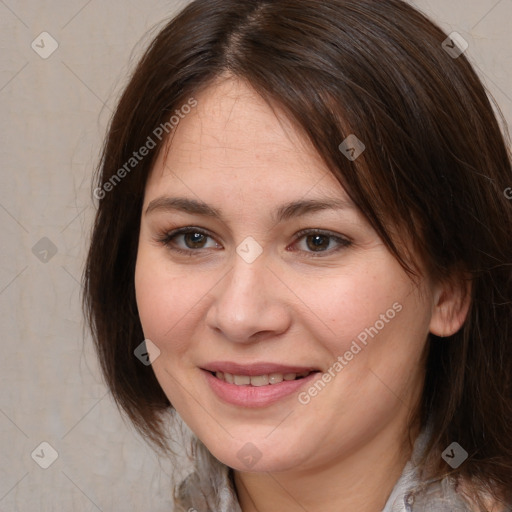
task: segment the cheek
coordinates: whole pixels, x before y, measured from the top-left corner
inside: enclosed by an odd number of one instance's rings
[[[323,345],[333,365],[341,355],[342,360],[335,370],[344,372],[344,377],[336,385],[359,385],[366,379],[376,379],[369,369],[373,369],[388,382],[394,383],[398,372],[403,373],[419,367],[430,319],[430,308],[425,298],[399,265],[390,257],[381,259],[363,267],[354,268],[335,277],[312,283],[307,283],[295,280],[297,295],[308,298],[305,302],[309,310],[308,315],[310,319],[308,327],[316,345]],[[311,290],[317,291],[312,295]]]
[[[145,337],[155,342],[163,353],[170,351],[176,354],[182,353],[188,346],[187,337],[183,335],[184,331],[201,308],[200,297],[204,297],[209,288],[207,283],[197,273],[189,272],[173,272],[172,267],[168,265],[157,251],[140,247],[135,272],[135,283],[137,306]]]
[[[427,329],[420,317],[425,315],[411,281],[393,258],[380,252],[376,256],[345,268],[334,275],[314,276],[284,268],[280,272],[283,283],[276,279],[276,287],[266,292],[276,295],[293,317],[292,322],[303,331],[300,337],[309,349],[314,345],[328,352],[333,359],[349,351],[355,339],[364,348],[369,348],[374,339],[378,339],[380,344],[371,351],[381,355],[384,349],[388,350],[403,344],[404,338],[417,337]],[[193,350],[191,344],[199,342],[193,332],[204,329],[204,321],[212,302],[219,273],[205,269],[201,270],[171,265],[161,248],[140,244],[135,274],[135,284],[138,309],[145,337],[155,342],[163,352],[181,355]]]
[[[294,289],[299,297],[305,297],[304,302],[305,306],[317,319],[318,330],[316,334],[328,342],[338,355],[341,350],[347,350],[353,340],[363,333],[360,338],[364,339],[365,329],[369,328],[378,322],[378,328],[382,325],[381,315],[392,320],[397,316],[395,303],[402,303],[404,299],[411,291],[410,281],[402,276],[389,262],[380,264],[366,265],[359,268],[351,267],[338,275],[312,282],[301,281],[297,278],[294,282]]]

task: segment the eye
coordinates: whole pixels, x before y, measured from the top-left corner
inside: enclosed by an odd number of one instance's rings
[[[157,240],[169,249],[175,252],[191,255],[194,253],[199,254],[201,250],[212,249],[222,249],[222,246],[215,241],[212,236],[204,230],[200,228],[190,226],[181,228],[168,232],[164,232]],[[316,256],[329,255],[351,245],[352,242],[338,234],[318,229],[309,229],[297,233],[296,240],[292,246],[298,246],[298,250],[312,256]]]
[[[321,230],[312,229],[314,230],[304,230],[296,234],[297,240],[294,245],[299,246],[299,250],[308,253],[326,253],[331,254],[351,245],[352,242],[346,238],[334,233]]]
[[[165,233],[159,238],[159,242],[166,246],[173,251],[185,253],[197,252],[197,250],[201,249],[220,248],[221,246],[206,232],[200,228],[190,227],[184,227]]]

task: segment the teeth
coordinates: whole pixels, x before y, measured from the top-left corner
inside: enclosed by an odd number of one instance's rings
[[[285,379],[284,378],[283,374],[275,373],[273,373],[269,375],[269,383],[272,384],[276,384],[281,382]]]
[[[259,376],[251,376],[250,378],[250,382],[252,386],[264,386],[269,384],[269,375],[263,375]]]
[[[279,373],[274,373],[255,376],[235,375],[228,373],[220,372],[216,372],[215,375],[217,378],[226,382],[240,386],[245,386],[249,385],[257,387],[261,386],[277,384],[286,381],[290,381],[308,376],[311,372],[307,371],[300,373],[289,373],[285,374]]]
[[[237,385],[249,385],[251,381],[251,377],[249,376],[243,376],[235,375],[233,376],[234,380],[234,384]]]

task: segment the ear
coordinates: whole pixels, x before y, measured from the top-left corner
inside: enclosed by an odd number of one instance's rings
[[[463,325],[468,313],[471,302],[471,279],[467,276],[459,276],[459,278],[451,278],[437,284],[434,289],[433,299],[434,297],[433,310],[430,325],[430,332],[435,335],[441,337],[446,337],[455,334]]]

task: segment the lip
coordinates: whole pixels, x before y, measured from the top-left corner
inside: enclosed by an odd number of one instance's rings
[[[259,362],[248,364],[242,364],[226,361],[216,361],[205,365],[200,369],[212,372],[217,372],[229,373],[234,375],[253,376],[263,375],[273,373],[298,373],[298,374],[309,371],[319,371],[319,368],[298,366],[290,366],[266,362]]]
[[[306,377],[297,380],[289,381],[285,381],[275,384],[263,386],[240,386],[226,382],[217,378],[207,370],[201,369],[207,383],[216,396],[223,401],[236,406],[248,408],[252,408],[265,407],[273,404],[299,391],[299,389],[309,384],[312,380],[317,379],[320,372],[315,371]],[[297,372],[288,371],[289,368],[296,368],[279,366],[279,368],[288,370],[284,373],[301,373]],[[252,375],[259,375],[263,374],[255,371],[251,367]],[[249,375],[246,373],[237,373],[237,375]],[[275,371],[275,373],[283,373],[280,371]],[[274,364],[272,368],[278,368]],[[249,371],[246,366],[246,371]]]

